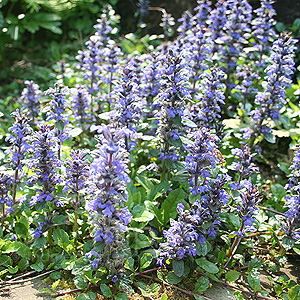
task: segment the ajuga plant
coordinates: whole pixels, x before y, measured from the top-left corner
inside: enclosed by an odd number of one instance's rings
[[[219,214],[229,201],[229,195],[224,187],[228,179],[228,176],[218,175],[213,179],[213,171],[222,160],[220,153],[216,144],[218,137],[212,134],[209,129],[203,127],[188,135],[190,141],[186,146],[188,153],[186,160],[186,170],[189,175],[190,194],[195,195],[197,200],[192,204],[190,209],[185,209],[182,203],[178,204],[177,208],[178,216],[177,220],[171,219],[169,229],[164,231],[164,236],[168,242],[160,244],[158,264],[165,264],[167,259],[173,259],[173,266],[186,256],[196,256],[199,248],[198,244],[203,244],[207,238],[215,238],[217,234],[217,229],[221,223]]]
[[[174,32],[173,28],[175,24],[175,22],[174,18],[171,14],[167,13],[167,11],[163,9],[162,12],[161,23],[159,24],[163,29],[163,33],[166,40],[168,40],[173,36]]]
[[[77,84],[75,94],[72,96],[71,101],[71,105],[73,113],[75,117],[75,119],[80,125],[82,129],[83,131],[85,127],[85,124],[90,123],[92,122],[93,118],[91,112],[91,97],[87,91],[85,90],[83,86]]]
[[[254,70],[254,66],[249,64],[246,64],[242,65],[238,65],[236,69],[236,76],[239,82],[235,87],[235,91],[236,89],[242,95],[241,108],[245,111],[243,112],[247,115],[249,111],[248,107],[247,109],[248,104],[253,105],[253,101],[250,100],[254,99],[254,97],[258,91],[258,90],[255,86],[255,84],[260,77]]]
[[[285,187],[288,193],[285,199],[286,201],[285,207],[287,208],[287,211],[285,212],[286,218],[283,228],[285,234],[295,240],[299,240],[300,236],[300,224],[299,220],[300,212],[300,195],[299,182],[300,176],[299,172],[300,162],[300,149],[299,144],[296,149],[294,158],[293,159],[292,164],[290,168],[291,172],[291,175]]]
[[[211,6],[212,5],[211,1],[203,0],[197,0],[197,5],[194,9],[194,10],[196,13],[194,16],[194,22],[196,25],[197,26],[207,26],[207,22],[206,24],[209,15],[212,9]]]
[[[70,111],[66,104],[67,97],[63,87],[56,86],[46,92],[50,99],[41,112],[37,108],[39,93],[31,80],[23,94],[29,117],[17,110],[10,119],[5,111],[0,112],[0,173],[0,214],[2,218],[0,229],[0,280],[3,284],[16,283],[18,276],[31,276],[32,272],[54,271],[50,278],[73,278],[76,290],[54,293],[84,292],[77,299],[94,299],[101,297],[120,299],[137,298],[133,291],[151,299],[166,299],[166,295],[157,295],[160,285],[154,281],[165,282],[198,299],[209,299],[203,292],[216,282],[236,290],[235,297],[243,300],[241,292],[262,299],[296,299],[300,286],[278,272],[285,262],[299,254],[299,167],[300,147],[297,146],[288,183],[285,187],[290,157],[287,152],[288,144],[297,141],[298,130],[287,129],[300,122],[297,100],[299,84],[294,84],[288,92],[289,106],[284,101],[286,90],[290,87],[296,40],[283,33],[269,50],[274,35],[272,29],[274,12],[270,0],[262,0],[253,23],[247,1],[221,0],[213,7],[209,1],[198,0],[196,9],[184,17],[177,36],[171,42],[170,20],[164,24],[165,36],[152,34],[141,37],[142,30],[115,40],[114,35],[118,30],[112,26],[113,11],[105,9],[86,47],[80,55],[83,76],[73,72],[69,81],[74,95],[70,97]],[[260,143],[268,148],[255,156],[253,149],[264,137],[270,141],[271,136],[266,121],[274,120],[281,129],[280,114],[284,114],[282,121],[285,130],[274,132],[290,136],[275,144]],[[264,268],[268,273],[270,293],[259,283],[259,268]],[[10,97],[0,102],[8,110],[20,104]],[[91,128],[90,139],[76,138],[77,126],[86,132]],[[250,122],[250,135],[245,140],[241,132]],[[72,128],[69,139],[64,142],[65,127]],[[224,85],[226,81],[236,85],[229,93]],[[168,19],[165,9],[152,7],[147,11],[158,10]],[[241,101],[236,111],[232,108],[236,101]],[[264,73],[261,68],[268,61]],[[27,124],[34,124],[33,131]],[[141,134],[134,144],[137,133]]]
[[[118,128],[124,128],[128,130],[131,134],[125,136],[125,145],[128,152],[134,145],[137,131],[136,127],[141,117],[141,104],[140,90],[139,86],[136,82],[137,78],[134,66],[133,67],[129,62],[128,66],[123,68],[123,72],[122,77],[120,81],[116,86],[114,92],[116,95],[116,101],[114,109],[111,113],[111,118],[113,122],[117,124]]]
[[[233,1],[224,2],[228,4],[227,11],[227,18],[223,28],[224,34],[222,37],[222,42],[220,50],[222,60],[225,64],[223,67],[225,72],[227,75],[227,88],[232,89],[235,85],[232,78],[232,75],[235,71],[237,64],[238,58],[243,51],[245,44],[247,44],[246,35],[250,33],[250,28],[249,24],[251,20],[252,16],[252,8],[250,4],[245,0],[233,0]]]
[[[42,217],[37,222],[37,227],[33,234],[34,238],[40,237],[45,231],[48,231],[48,242],[51,247],[53,245],[53,241],[51,228],[53,224],[56,213],[56,209],[64,205],[60,200],[57,194],[58,186],[62,181],[61,176],[58,172],[62,162],[58,159],[57,154],[59,147],[59,141],[56,135],[56,131],[54,126],[45,125],[41,125],[32,137],[32,150],[33,154],[31,159],[29,160],[28,165],[33,174],[28,181],[28,185],[32,187],[33,192],[33,196],[28,200],[31,207],[35,207],[35,210],[45,212],[39,215]]]
[[[193,15],[188,11],[184,11],[180,19],[177,21],[181,23],[178,27],[177,29],[179,37],[178,42],[183,41],[183,39],[189,32],[194,26],[194,20]]]
[[[195,26],[192,31],[187,34],[184,40],[184,44],[182,45],[182,49],[187,52],[187,63],[191,69],[190,77],[191,85],[192,85],[191,90],[191,94],[195,97],[200,89],[199,85],[199,81],[204,70],[208,68],[211,62],[212,44],[207,28],[198,26]],[[182,39],[180,37],[178,40]]]
[[[56,130],[56,137],[58,141],[58,157],[60,160],[61,152],[61,145],[65,140],[69,138],[67,127],[66,127],[69,123],[69,119],[67,113],[68,104],[67,106],[66,94],[70,91],[67,87],[63,87],[63,86],[56,83],[54,89],[50,88],[44,92],[46,95],[50,95],[52,99],[51,98],[50,105],[50,109],[47,113],[47,121],[51,121],[54,122]]]
[[[270,59],[270,63],[265,70],[266,75],[265,79],[266,83],[265,87],[265,91],[257,93],[255,100],[256,108],[251,113],[253,120],[252,128],[245,131],[245,138],[249,138],[251,135],[251,145],[253,145],[255,138],[259,136],[262,132],[266,137],[272,133],[272,129],[263,122],[269,118],[276,122],[281,118],[279,111],[286,102],[285,97],[285,89],[289,87],[291,83],[291,76],[294,70],[294,62],[293,58],[296,47],[295,46],[296,40],[292,38],[289,34],[283,33],[273,44]]]
[[[124,235],[131,220],[131,214],[125,206],[127,199],[126,185],[130,180],[128,175],[127,158],[127,153],[124,147],[124,138],[128,133],[129,129],[118,129],[109,124],[95,127],[99,135],[97,138],[98,143],[97,148],[93,153],[94,159],[90,166],[89,187],[89,198],[86,204],[86,208],[89,214],[89,221],[93,228],[92,233],[96,245],[95,249],[87,254],[87,258],[93,258],[92,267],[94,269],[105,267],[107,271],[107,277],[116,282],[122,274],[125,260],[127,259],[125,250],[126,246]]]
[[[30,205],[33,206],[39,203],[43,203],[50,202],[55,204],[58,206],[62,205],[58,198],[56,200],[54,193],[57,189],[57,185],[62,182],[57,169],[61,166],[61,162],[57,156],[57,151],[59,146],[59,142],[56,133],[55,127],[48,125],[41,125],[38,131],[32,136],[32,146],[31,150],[33,154],[32,158],[29,160],[28,165],[34,174],[29,179],[29,184],[37,184],[39,187],[35,191],[35,195],[30,200]]]
[[[219,137],[221,142],[223,131],[223,126],[221,120],[221,114],[222,108],[225,104],[225,96],[224,94],[225,90],[225,86],[222,82],[225,76],[224,72],[216,68],[212,68],[206,71],[201,74],[201,81],[199,81],[199,86],[198,88],[201,92],[196,93],[194,97],[196,101],[192,103],[191,107],[187,107],[185,111],[185,115],[199,128],[204,126],[214,131]]]
[[[35,124],[35,120],[39,115],[41,103],[40,105],[40,96],[42,92],[41,91],[38,84],[35,83],[31,80],[27,80],[23,83],[27,86],[23,90],[21,94],[20,100],[24,101],[23,102],[24,108],[28,109],[28,117],[32,119],[29,121],[33,124]]]
[[[93,96],[99,91],[100,87],[100,78],[99,69],[102,58],[100,54],[100,46],[102,46],[101,39],[98,34],[90,37],[89,41],[86,42],[87,49],[83,51],[79,51],[79,55],[76,57],[79,61],[79,67],[83,72],[83,77],[86,82],[86,85],[89,93]],[[92,107],[93,109],[93,104]]]
[[[161,81],[161,88],[154,102],[157,108],[156,118],[158,119],[158,124],[157,135],[160,141],[160,148],[159,159],[163,161],[163,165],[162,178],[164,178],[166,171],[166,161],[176,161],[179,157],[179,152],[181,143],[180,140],[180,135],[183,133],[182,118],[184,111],[184,106],[190,97],[189,91],[187,87],[188,80],[187,73],[187,66],[184,58],[177,48],[169,48],[168,53],[162,57],[162,61],[163,67]]]
[[[86,192],[86,183],[88,175],[89,167],[86,158],[87,152],[80,150],[73,150],[70,155],[66,162],[66,174],[65,185],[62,192],[69,194],[67,195],[71,198],[70,202],[74,210],[74,220],[73,231],[76,233],[78,229],[78,209],[83,203],[83,197]]]
[[[6,141],[12,144],[6,152],[7,157],[10,161],[9,165],[12,170],[14,174],[11,176],[12,190],[12,201],[14,205],[16,202],[17,188],[25,174],[24,171],[25,162],[26,158],[26,154],[31,147],[29,143],[30,136],[32,132],[32,129],[29,124],[29,120],[27,115],[22,115],[18,108],[16,111],[11,114],[15,121],[12,126],[8,130],[10,131],[11,135],[6,138]]]
[[[276,39],[277,35],[274,29],[274,26],[276,22],[274,19],[276,12],[272,5],[275,2],[272,0],[261,0],[260,2],[261,6],[254,11],[256,18],[252,22],[252,33],[254,40],[253,46],[257,48],[258,57],[256,58],[259,67],[263,67],[267,62],[263,56],[265,56],[268,54],[274,40]]]
[[[0,202],[1,214],[2,226],[8,212],[11,211],[12,208],[14,203],[13,204],[12,198],[10,194],[11,190],[10,191],[11,179],[9,176],[2,174],[0,174]]]
[[[106,103],[107,105],[107,111],[111,111],[111,106],[115,101],[114,88],[120,78],[120,74],[122,74],[122,58],[123,54],[121,50],[118,46],[115,41],[109,40],[106,45],[105,48],[101,49],[101,53],[103,57],[103,61],[99,68],[100,75],[100,79],[104,85],[101,90],[101,100],[103,104]]]

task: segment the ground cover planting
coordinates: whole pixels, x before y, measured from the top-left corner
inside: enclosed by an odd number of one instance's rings
[[[184,11],[180,20],[175,20],[164,8],[152,7],[149,1],[139,0],[136,16],[138,31],[121,36],[118,32],[118,17],[110,5],[105,6],[87,41],[74,57],[60,62],[54,84],[52,78],[47,89],[42,89],[46,81],[39,82],[28,77],[23,83],[23,89],[14,101],[9,97],[1,100],[0,151],[0,290],[25,278],[42,277],[51,280],[52,287],[42,291],[54,296],[72,294],[75,299],[176,299],[167,292],[166,287],[176,290],[189,299],[211,299],[204,293],[217,283],[233,290],[235,299],[300,299],[300,284],[281,271],[290,262],[297,264],[300,252],[300,150],[298,142],[300,135],[299,96],[300,92],[298,40],[296,36],[300,26],[299,18],[288,28],[274,20],[276,13],[270,0],[261,0],[259,8],[253,9],[246,0],[209,1],[199,0],[193,11]],[[148,17],[154,10],[161,13],[161,34],[148,34]]]

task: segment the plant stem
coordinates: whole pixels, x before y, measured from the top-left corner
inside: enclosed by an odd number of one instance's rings
[[[223,284],[223,285],[231,288],[242,292],[243,293],[245,293],[260,299],[269,300],[273,300],[273,299],[258,295],[248,291],[231,285],[223,281],[219,281],[217,282]],[[210,277],[204,274],[196,272],[198,275],[203,276],[204,276],[211,279]],[[213,278],[212,280],[214,281]]]
[[[71,290],[58,293],[56,293],[55,297],[56,295],[56,297],[61,296],[75,292],[82,290],[77,288],[72,290]]]
[[[134,276],[138,276],[141,275],[155,271],[162,269],[162,267],[157,267],[159,268],[155,268],[143,271],[144,272],[135,273]]]
[[[229,257],[229,258],[225,265],[224,264],[224,268],[226,268],[231,260],[232,260],[233,257],[242,239],[242,237],[238,236],[236,236],[234,241],[229,252],[227,256]],[[244,222],[243,221],[240,227],[239,232],[242,232],[244,226]]]
[[[209,298],[202,295],[191,292],[179,287],[175,285],[170,284],[163,280],[146,275],[142,274],[143,275],[139,275],[145,278],[151,279],[158,282],[162,282],[165,285],[169,286],[178,290],[184,293],[192,296],[196,296],[201,297],[206,300],[213,300]]]
[[[286,216],[285,213],[279,212],[273,209],[261,206],[258,207],[264,210],[272,212],[276,214],[283,215],[281,216]]]
[[[0,282],[0,285],[17,284],[22,283],[36,279],[42,277],[55,271],[57,270],[51,270],[49,271],[48,271],[42,274],[37,275],[37,276],[21,280],[12,280],[4,282]]]

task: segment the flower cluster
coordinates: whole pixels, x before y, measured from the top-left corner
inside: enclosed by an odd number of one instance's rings
[[[219,140],[217,136],[211,134],[210,130],[204,127],[196,131],[191,133],[187,137],[191,140],[186,146],[188,153],[186,157],[186,169],[190,175],[189,182],[190,188],[190,192],[194,195],[200,194],[208,190],[208,186],[204,183],[206,180],[202,183],[200,181],[200,176],[206,179],[211,176],[210,170],[216,167],[216,164],[220,161],[218,157],[218,151],[216,143]]]
[[[127,230],[127,226],[131,220],[131,214],[125,205],[127,194],[126,189],[126,185],[130,180],[128,176],[128,171],[125,159],[127,155],[124,146],[124,138],[128,133],[128,129],[118,129],[105,125],[95,127],[100,135],[97,139],[98,141],[97,149],[94,153],[94,160],[90,166],[90,176],[91,180],[90,185],[90,199],[86,204],[86,208],[89,214],[90,223],[93,225],[93,230],[94,242],[104,243],[103,253],[100,255],[102,259],[101,262],[106,266],[110,263],[110,270],[115,269],[111,267],[111,264],[116,264],[116,260],[111,260],[113,256],[119,257],[121,254],[120,252],[124,242],[123,233]]]
[[[55,84],[54,89],[53,88],[49,88],[49,89],[45,91],[45,95],[50,95],[52,99],[50,102],[50,105],[51,109],[48,113],[47,117],[47,121],[54,120],[56,121],[54,122],[60,122],[65,125],[69,123],[68,117],[66,115],[67,103],[66,98],[66,94],[69,90],[69,89],[58,84]]]
[[[100,48],[102,44],[101,40],[98,34],[90,37],[89,41],[86,42],[87,49],[78,53],[80,54],[76,58],[80,61],[79,67],[83,70],[83,77],[87,82],[88,92],[93,95],[100,90],[100,79],[99,68],[103,58],[102,59]]]
[[[182,130],[182,125],[179,124],[184,112],[184,105],[190,98],[190,94],[187,85],[188,80],[187,71],[188,69],[183,56],[182,56],[177,48],[172,49],[170,48],[167,54],[163,56],[162,60],[163,66],[161,81],[161,88],[154,103],[158,109],[158,111],[155,116],[158,120],[158,129],[157,133],[161,141],[160,158],[162,160],[172,160],[174,161],[178,159],[178,155],[175,150],[170,145],[170,140],[178,140]]]
[[[295,44],[297,40],[291,38],[288,34],[282,33],[279,38],[273,43],[271,56],[270,57],[271,64],[267,67],[265,71],[267,75],[266,82],[266,90],[257,94],[255,101],[257,105],[256,109],[251,112],[254,120],[254,131],[253,135],[255,136],[261,133],[265,134],[271,132],[270,128],[263,124],[263,121],[269,118],[275,121],[281,118],[279,111],[286,102],[285,97],[285,89],[289,87],[291,83],[291,76],[294,70],[294,62],[293,58],[296,47]]]
[[[256,18],[252,22],[252,34],[255,39],[254,46],[257,48],[260,55],[259,60],[259,65],[263,67],[266,63],[262,56],[267,54],[271,45],[270,40],[275,40],[276,36],[275,30],[273,28],[276,22],[273,17],[276,15],[276,11],[274,10],[272,4],[275,2],[272,0],[261,0],[261,6],[254,11],[256,14]]]
[[[238,175],[238,181],[237,181],[235,189],[239,189],[241,188],[241,184],[243,180],[249,178],[252,174],[257,173],[259,172],[259,168],[253,163],[253,157],[256,155],[251,153],[250,147],[246,144],[241,142],[241,149],[237,148],[231,150],[231,153],[239,158],[239,162],[233,162],[232,164],[232,168]]]
[[[237,209],[239,216],[242,220],[242,224],[240,229],[238,233],[237,232],[238,236],[244,236],[244,233],[249,232],[254,232],[257,230],[254,226],[254,215],[259,212],[258,211],[257,204],[261,201],[260,197],[260,193],[257,186],[252,184],[251,180],[246,180],[242,183],[246,191],[240,190],[239,193],[240,191],[240,196],[237,200]]]
[[[91,101],[90,96],[87,92],[83,87],[79,85],[77,87],[75,95],[72,98],[72,107],[74,115],[77,121],[82,125],[85,123],[87,123],[91,122],[92,118],[90,104],[91,106]]]
[[[29,112],[28,111],[28,116],[32,118],[32,123],[34,123],[34,119],[39,116],[40,102],[40,98],[41,90],[39,89],[39,85],[35,83],[32,81],[27,80],[23,83],[27,86],[23,90],[20,98],[23,102],[26,109],[27,108]]]
[[[291,176],[288,181],[285,187],[286,191],[288,191],[289,195],[285,197],[286,200],[285,207],[289,209],[285,212],[286,217],[286,221],[283,227],[286,234],[296,240],[300,238],[300,191],[300,147],[298,146],[295,153],[292,164],[290,168],[291,172]]]
[[[35,239],[42,236],[44,232],[45,232],[53,226],[54,222],[54,220],[56,216],[55,215],[51,217],[49,217],[45,216],[44,222],[38,222],[38,227],[34,230],[32,234],[34,238]]]
[[[13,170],[21,171],[23,169],[25,156],[26,152],[30,149],[29,140],[30,136],[32,132],[32,128],[28,125],[29,120],[27,115],[22,115],[18,109],[10,115],[16,120],[13,125],[8,129],[12,134],[5,139],[11,144],[10,148],[5,153],[10,156],[11,160],[10,164]]]
[[[67,192],[70,194],[77,194],[84,189],[86,185],[86,181],[88,173],[89,168],[87,163],[85,159],[87,154],[85,151],[79,150],[72,150],[70,157],[66,162],[66,180],[65,185],[63,189],[63,192]]]
[[[35,174],[29,179],[28,183],[30,184],[37,183],[40,187],[35,190],[36,192],[35,196],[33,196],[29,204],[33,206],[39,202],[43,202],[54,201],[57,206],[62,205],[54,195],[54,191],[56,191],[56,185],[61,182],[60,175],[55,171],[61,166],[61,162],[56,156],[58,148],[58,141],[55,136],[56,134],[55,130],[53,126],[45,125],[41,125],[38,132],[37,131],[33,137],[32,149],[34,149],[33,154],[33,158],[29,162],[29,166]]]
[[[197,0],[197,6],[193,9],[197,12],[196,13],[194,17],[195,22],[198,26],[202,26],[202,25],[206,26],[207,25],[206,23],[208,16],[210,13],[212,9],[211,8],[211,1],[203,0]]]
[[[193,122],[199,127],[204,126],[212,130],[221,138],[222,134],[222,122],[220,122],[221,114],[221,107],[225,105],[224,85],[222,81],[225,75],[222,71],[216,68],[213,68],[209,71],[202,73],[201,92],[195,95],[196,102],[192,105],[191,109],[187,109],[186,113]]]
[[[247,100],[257,93],[258,89],[253,86],[255,81],[256,80],[260,78],[260,76],[256,73],[255,72],[253,67],[249,65],[239,65],[238,67],[237,65],[237,70],[236,75],[239,80],[239,84],[234,88],[238,91],[243,94],[243,108],[246,114],[247,112],[247,107],[246,109]]]
[[[239,54],[241,53],[245,43],[246,43],[245,34],[250,32],[250,29],[249,25],[252,18],[252,8],[250,4],[245,0],[235,0],[231,1],[227,1],[228,8],[227,13],[227,19],[224,25],[223,29],[225,34],[222,38],[224,44],[222,44],[221,52],[223,59],[226,64],[226,73],[229,74],[233,73],[236,67]],[[235,85],[231,82],[228,87],[231,88]]]
[[[13,204],[12,198],[9,193],[10,191],[11,182],[11,178],[9,176],[2,174],[0,174],[0,204],[2,207],[2,218],[4,219],[6,216],[5,209],[5,205],[10,208],[14,205]]]

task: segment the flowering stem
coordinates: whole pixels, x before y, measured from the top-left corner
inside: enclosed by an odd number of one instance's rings
[[[232,260],[233,257],[242,239],[242,237],[238,236],[236,236],[234,241],[228,254],[227,255],[229,258],[225,265],[224,264],[224,268],[226,268],[231,260]],[[239,232],[241,232],[242,231],[244,226],[244,222],[243,221],[240,227]]]

